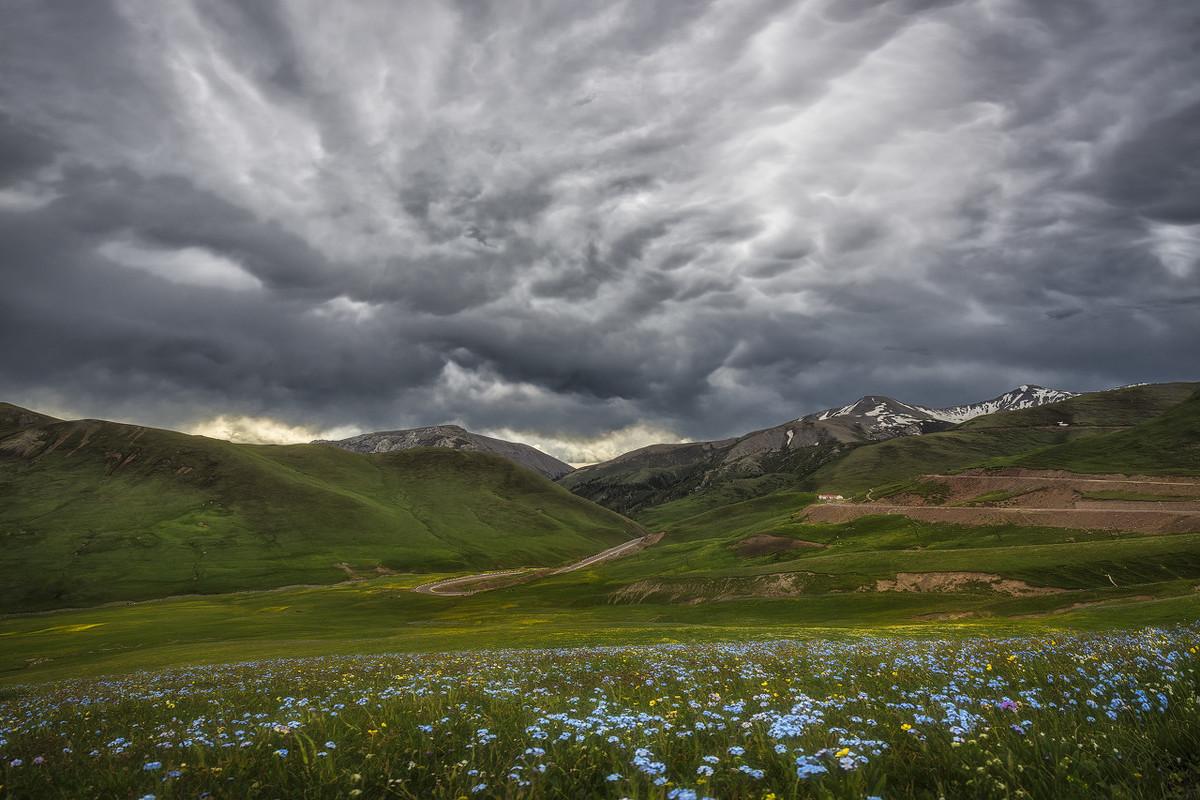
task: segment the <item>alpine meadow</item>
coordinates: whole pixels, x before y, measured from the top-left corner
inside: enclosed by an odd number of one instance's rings
[[[4,0],[0,43],[0,800],[565,799],[686,800],[1183,800],[1200,796],[1200,131],[1200,6],[1089,0],[666,0],[660,3],[245,0]]]

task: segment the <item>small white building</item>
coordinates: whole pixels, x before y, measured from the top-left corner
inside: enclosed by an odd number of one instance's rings
[[[841,501],[845,499],[841,494],[823,494],[818,494],[818,500],[824,502],[837,501]]]

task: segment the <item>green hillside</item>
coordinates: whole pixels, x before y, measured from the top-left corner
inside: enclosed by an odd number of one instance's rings
[[[563,563],[613,545],[639,533],[635,524],[497,456],[446,450],[416,450],[369,456],[317,445],[250,446],[136,426],[90,420],[63,422],[8,407],[0,416],[0,426],[7,425],[0,454],[0,611],[92,605],[112,601],[337,581],[387,571],[431,571]]]
[[[1175,383],[1140,386],[1082,395],[1060,403],[979,417],[949,431],[897,439],[856,447],[837,460],[817,470],[802,483],[805,487],[835,490],[848,493],[905,480],[918,475],[954,471],[1073,442],[1081,443],[1091,437],[1115,435],[1121,428],[1132,428],[1171,410],[1196,392],[1200,383]],[[1168,439],[1175,434],[1163,432]]]
[[[1023,410],[996,413],[978,417],[959,426],[957,431],[1017,427],[1056,426],[1062,422],[1074,427],[1100,428],[1133,426],[1164,413],[1191,397],[1200,387],[1200,383],[1190,382],[1171,383],[1142,385],[1085,394],[1060,402]]]
[[[1014,465],[1040,469],[1059,469],[1085,473],[1113,473],[1159,475],[1200,475],[1200,391],[1182,403],[1160,415],[1131,428],[1087,438],[1019,456],[1005,461]]]
[[[655,505],[691,492],[702,484],[707,473],[715,467],[732,441],[714,443],[707,442],[649,446],[623,455],[610,461],[580,469],[559,478],[558,483],[573,492],[605,506],[626,513],[641,508]]]

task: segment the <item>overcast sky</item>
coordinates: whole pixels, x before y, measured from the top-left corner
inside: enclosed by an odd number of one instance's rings
[[[653,441],[725,437],[874,393],[932,405],[979,400],[1026,381],[1075,390],[1200,376],[1200,6],[1193,0],[1047,0],[716,2],[289,2],[0,0],[0,398],[58,413],[122,419],[247,438],[285,439],[449,422],[532,442],[570,461],[589,461]]]

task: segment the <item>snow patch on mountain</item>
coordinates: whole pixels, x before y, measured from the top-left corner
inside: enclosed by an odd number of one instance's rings
[[[1077,396],[1077,393],[1025,384],[990,400],[982,402],[939,409],[926,409],[933,417],[949,422],[961,423],[979,416],[998,412],[1025,409],[1062,401]]]

